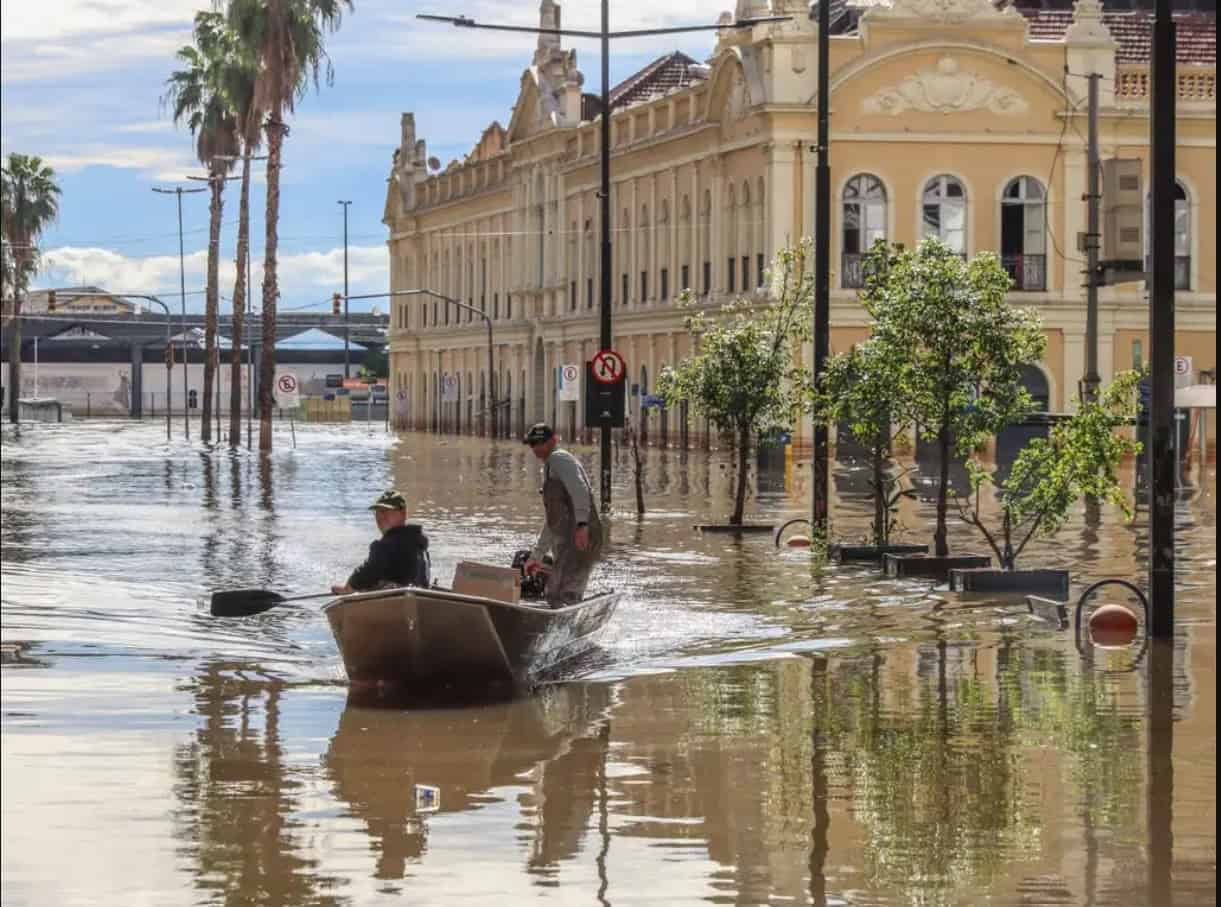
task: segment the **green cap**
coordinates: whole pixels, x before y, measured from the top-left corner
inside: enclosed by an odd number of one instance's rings
[[[554,436],[554,432],[551,426],[545,423],[540,422],[533,425],[526,434],[523,439],[524,443],[531,446],[548,441]]]
[[[407,506],[406,498],[397,490],[392,489],[384,492],[369,508],[371,510],[405,510]]]

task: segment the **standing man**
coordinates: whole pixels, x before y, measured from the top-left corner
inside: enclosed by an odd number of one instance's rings
[[[603,530],[594,502],[590,480],[580,462],[569,451],[557,447],[558,440],[551,426],[537,422],[525,436],[524,441],[543,464],[543,490],[545,523],[525,565],[526,572],[531,575],[543,568],[542,557],[550,551],[555,559],[546,587],[546,601],[554,608],[575,604],[582,599],[591,572],[601,555],[603,544]]]
[[[407,524],[407,505],[404,495],[392,489],[383,493],[369,508],[374,514],[376,524],[382,536],[370,545],[368,557],[351,575],[345,585],[332,585],[332,592],[337,596],[389,587],[418,586],[425,587],[429,585],[430,561],[428,553],[428,539],[418,524]]]

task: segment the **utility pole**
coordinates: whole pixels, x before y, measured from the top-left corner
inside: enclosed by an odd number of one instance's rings
[[[153,187],[152,191],[160,194],[175,195],[177,200],[178,227],[180,251],[180,290],[182,325],[182,344],[184,431],[185,437],[189,442],[190,436],[189,410],[188,405],[189,394],[187,345],[186,340],[185,269],[185,262],[183,228],[182,195],[187,194],[201,193],[209,190],[203,188],[185,189],[179,186],[172,189]],[[167,409],[171,401],[167,399]]]
[[[1175,322],[1174,251],[1174,214],[1176,133],[1176,37],[1171,15],[1171,0],[1157,0],[1153,35],[1151,135],[1152,244],[1151,281],[1149,299],[1151,395],[1150,393],[1148,478],[1149,504],[1151,634],[1154,639],[1172,639],[1174,634],[1174,518],[1176,499],[1175,479],[1178,466],[1173,436],[1174,427],[1174,344]]]
[[[415,18],[449,23],[457,27],[535,34],[542,34],[599,40],[601,52],[601,67],[600,200],[601,251],[600,298],[600,349],[609,350],[613,342],[612,311],[612,247],[610,225],[610,128],[609,39],[644,37],[702,31],[719,31],[727,29],[749,28],[759,24],[790,21],[791,16],[771,16],[737,20],[732,22],[707,25],[611,32],[609,26],[609,0],[601,0],[601,27],[598,31],[484,24],[464,16],[441,16],[421,14]],[[600,432],[601,513],[609,514],[611,506],[612,480],[611,420],[608,413],[602,420]]]
[[[829,155],[829,58],[830,0],[821,0],[818,4],[818,57],[817,88],[818,94],[815,235],[815,299],[813,321],[813,374],[816,383],[822,379],[829,354],[830,280],[830,178]],[[814,532],[826,537],[829,517],[829,456],[828,431],[825,424],[817,422],[813,425],[812,504],[812,525]]]
[[[1097,400],[1101,380],[1098,368],[1098,294],[1100,278],[1099,263],[1100,228],[1100,166],[1098,140],[1099,73],[1090,73],[1088,78],[1087,189],[1087,230],[1085,235],[1087,308],[1086,319],[1086,369],[1081,384],[1081,395],[1084,402],[1093,402]]]
[[[336,202],[343,207],[344,239],[344,378],[350,377],[350,342],[349,309],[348,301],[349,297],[349,261],[348,238],[348,207],[353,203],[349,200],[340,200]]]

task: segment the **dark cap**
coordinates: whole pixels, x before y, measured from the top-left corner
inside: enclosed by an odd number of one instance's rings
[[[383,493],[369,508],[371,510],[405,510],[407,506],[406,498],[397,490],[391,489]]]
[[[526,434],[523,439],[524,443],[530,446],[546,442],[554,437],[555,433],[551,426],[545,423],[540,422],[533,425]]]

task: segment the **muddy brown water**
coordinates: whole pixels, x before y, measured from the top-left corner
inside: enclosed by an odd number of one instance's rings
[[[731,464],[720,453],[648,451],[648,516],[635,520],[626,457],[620,458],[612,549],[594,584],[628,593],[597,652],[535,695],[504,704],[380,710],[349,703],[338,656],[315,601],[240,620],[211,619],[202,598],[211,589],[257,586],[308,594],[343,578],[372,538],[366,506],[387,484],[404,489],[433,540],[434,571],[445,581],[460,558],[505,563],[538,529],[538,468],[520,444],[408,434],[396,439],[363,427],[303,426],[270,459],[163,442],[159,425],[95,422],[4,431],[2,454],[2,899],[4,904],[781,904],[1214,904],[1216,882],[1215,471],[1190,470],[1180,505],[1178,630],[1171,647],[1078,654],[1071,636],[1031,617],[1016,599],[965,599],[921,582],[888,581],[867,568],[818,568],[805,551],[776,552],[769,537],[695,536],[690,525],[722,519],[730,506]],[[1144,576],[1146,531],[1107,508],[1096,523],[1077,513],[1057,539],[1032,545],[1026,563],[1072,568],[1075,580]],[[763,474],[749,504],[755,517],[779,522],[807,511],[806,469]],[[841,537],[862,536],[869,521],[862,470],[836,465],[834,518]],[[923,539],[932,504],[912,501],[903,516],[910,537]],[[954,527],[955,550],[983,550],[965,526]]]

